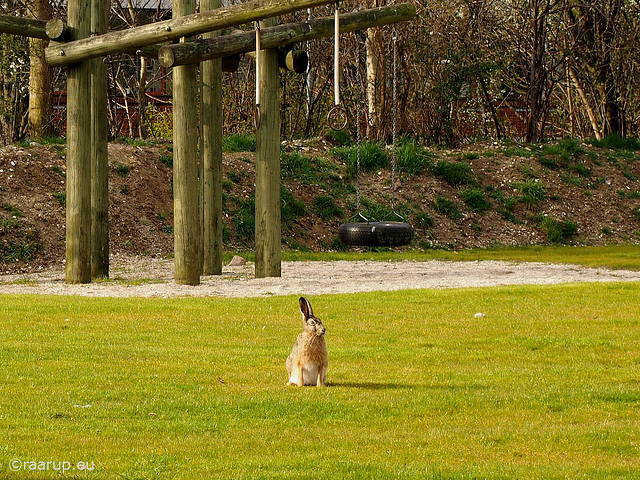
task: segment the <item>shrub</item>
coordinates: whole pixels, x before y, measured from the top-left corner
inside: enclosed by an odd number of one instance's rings
[[[414,223],[416,227],[421,228],[432,228],[435,224],[435,220],[431,217],[425,212],[420,212],[415,215],[414,219]]]
[[[237,237],[244,240],[252,241],[255,234],[255,197],[252,196],[246,200],[241,202],[238,210],[234,216],[233,221]]]
[[[254,135],[242,134],[234,134],[228,137],[224,137],[222,143],[224,152],[254,152],[256,149],[256,143]]]
[[[559,168],[559,164],[554,160],[553,159],[549,159],[543,156],[542,156],[538,158],[539,162],[545,167],[553,170]]]
[[[521,193],[521,197],[520,201],[528,205],[533,206],[541,202],[545,199],[546,189],[541,182],[534,180],[526,180],[525,182],[517,183],[513,187]]]
[[[582,187],[583,185],[583,180],[582,178],[578,176],[579,177],[574,176],[569,173],[564,173],[560,174],[560,179],[566,183],[567,185],[572,186]]]
[[[60,192],[55,192],[53,193],[53,197],[64,207],[66,207],[66,191],[58,191]]]
[[[568,164],[572,158],[577,157],[585,152],[585,151],[577,140],[569,138],[559,142],[556,144],[545,146],[542,151],[542,155],[554,155],[561,159],[563,163]]]
[[[516,156],[521,157],[528,158],[533,155],[531,149],[521,146],[513,146],[505,148],[503,152],[506,157]]]
[[[579,228],[577,223],[569,220],[565,221],[561,221],[549,216],[545,216],[539,224],[539,227],[546,232],[548,242],[552,244],[563,244],[568,242],[571,238],[577,234]]]
[[[145,124],[148,131],[152,137],[169,139],[173,137],[173,118],[172,111],[167,109],[162,110],[158,109],[154,106],[147,107],[145,114]]]
[[[11,214],[16,217],[23,217],[23,215],[21,211],[12,205],[7,203],[3,203],[0,207],[3,210]]]
[[[335,130],[331,129],[326,135],[327,139],[331,140],[340,146],[348,146],[353,145],[353,140],[345,130]]]
[[[367,141],[361,142],[360,149],[360,165],[361,171],[366,172],[374,171],[378,169],[388,167],[389,165],[389,158],[379,144],[372,142]],[[357,146],[349,147],[335,147],[331,152],[347,165],[347,177],[354,177],[357,173]]]
[[[409,175],[416,175],[433,166],[433,159],[434,155],[427,150],[421,147],[411,140],[402,139],[396,149],[396,159],[398,168]]]
[[[8,262],[27,261],[33,258],[35,254],[42,250],[42,244],[35,230],[22,230],[19,222],[14,223],[10,221],[13,228],[20,229],[14,232],[16,236],[21,238],[19,240],[4,242],[0,242],[0,262]]]
[[[383,221],[391,219],[395,220],[399,219],[393,214],[391,207],[363,198],[362,201],[362,214],[368,219],[372,221]]]
[[[290,178],[305,182],[314,181],[317,176],[310,159],[306,157],[304,157],[298,152],[287,153],[283,152],[281,155],[281,175],[283,179]]]
[[[446,182],[453,187],[457,188],[458,187],[465,184],[474,184],[475,182],[470,165],[460,162],[451,162],[444,160],[439,160],[431,169],[432,173]]]
[[[438,196],[435,201],[433,206],[435,211],[440,214],[443,215],[452,220],[457,220],[462,218],[462,214],[454,202],[442,196]]]
[[[591,175],[591,169],[590,169],[584,165],[579,163],[575,163],[570,166],[570,170],[573,172],[577,173],[580,177],[590,177]]]
[[[161,155],[159,158],[160,163],[166,166],[167,167],[172,168],[173,166],[173,157],[172,155],[168,155],[164,154],[166,155]]]
[[[608,135],[602,140],[593,140],[590,142],[593,146],[600,147],[608,148],[616,150],[640,150],[640,143],[639,139],[622,137],[617,133],[613,133]]]
[[[290,191],[282,184],[280,197],[281,201],[281,217],[283,226],[288,227],[295,220],[306,212],[306,208],[305,204],[295,198]]]
[[[317,215],[321,218],[327,220],[334,218],[338,218],[342,217],[344,213],[343,210],[336,205],[333,197],[326,195],[320,195],[313,200],[313,205]]]
[[[472,212],[483,212],[491,209],[492,205],[490,201],[487,198],[483,190],[479,188],[474,187],[462,190],[459,193],[464,201]]]
[[[229,181],[236,184],[240,182],[241,181],[241,177],[240,176],[237,172],[230,170],[226,172],[226,175]]]
[[[123,177],[127,177],[130,172],[131,167],[129,165],[123,164],[118,163],[116,166],[116,171],[119,175]]]

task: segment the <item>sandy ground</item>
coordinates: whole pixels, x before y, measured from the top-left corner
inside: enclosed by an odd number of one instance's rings
[[[282,262],[282,277],[255,279],[254,264],[248,263],[243,266],[225,266],[221,276],[204,276],[199,286],[178,285],[173,280],[173,260],[142,257],[125,258],[117,256],[111,259],[111,279],[82,285],[68,285],[64,283],[64,270],[54,269],[39,273],[0,276],[0,293],[97,296],[102,297],[176,297],[183,296],[206,297],[258,297],[276,295],[309,295],[414,289],[476,287],[523,284],[550,284],[584,282],[640,281],[640,272],[622,270],[592,269],[578,266],[537,263],[484,261],[476,262],[408,262],[343,261],[329,262]]]

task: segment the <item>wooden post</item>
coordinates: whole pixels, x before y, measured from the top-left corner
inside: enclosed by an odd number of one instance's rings
[[[158,52],[158,57],[163,66],[168,67],[198,62],[210,59],[250,52],[255,49],[255,35],[250,31],[237,31],[212,39],[204,39],[189,43],[166,45],[160,48]],[[314,18],[306,22],[299,22],[268,27],[261,31],[261,42],[264,48],[280,47],[318,38],[334,35],[334,17]],[[355,12],[351,12],[340,15],[340,32],[345,33],[412,19],[415,15],[416,9],[414,5],[409,3],[404,3]]]
[[[109,225],[108,220],[109,204],[108,181],[108,137],[107,110],[107,71],[103,58],[97,58],[90,61],[92,65],[91,86],[92,103],[91,107],[92,125],[93,130],[92,135],[91,208],[92,212],[91,235],[91,278],[107,278],[109,274]],[[104,34],[107,30],[107,22],[109,10],[109,0],[91,0],[91,6],[92,34]]]
[[[258,73],[259,79],[261,120],[256,137],[256,198],[255,221],[256,226],[255,239],[256,246],[255,257],[255,278],[274,277],[281,277],[281,242],[280,159],[280,125],[279,90],[279,71],[278,54],[276,49],[263,49],[258,53],[260,69]],[[278,19],[272,18],[260,22],[260,29],[276,24]]]
[[[182,37],[188,37],[245,23],[329,3],[334,0],[254,0],[208,11],[146,25],[119,31],[113,31],[97,37],[73,41],[66,44],[57,44],[45,49],[45,57],[49,66],[60,66],[121,52],[133,51],[145,46],[176,40]]]
[[[197,123],[197,65],[190,65],[173,68],[173,117],[174,131],[173,136],[174,152],[174,247],[175,281],[180,284],[196,285],[200,283],[201,263],[200,207],[199,198]],[[173,19],[195,12],[195,0],[178,0],[173,3]]]
[[[67,184],[66,207],[66,283],[88,283],[91,279],[91,264],[90,260],[91,244],[90,240],[91,224],[91,107],[91,62],[85,61],[81,63],[69,65],[67,76],[67,171],[66,180]],[[91,13],[89,0],[68,0],[68,24],[76,39],[89,37],[91,28]]]
[[[201,128],[203,139],[203,271],[204,275],[220,275],[222,271],[222,255],[223,251],[222,230],[223,225],[222,216],[222,68],[222,59],[216,59],[201,63],[202,93],[201,113],[202,121]],[[201,9],[205,11],[221,7],[221,0],[201,0]],[[204,34],[203,38],[214,38],[220,32],[213,32]]]

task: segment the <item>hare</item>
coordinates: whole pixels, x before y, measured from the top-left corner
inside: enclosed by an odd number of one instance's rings
[[[307,385],[317,385],[317,387],[324,387],[328,362],[328,354],[324,338],[326,330],[320,319],[314,316],[310,302],[302,296],[299,301],[303,319],[303,331],[298,336],[291,352],[286,361],[286,366],[289,377],[288,385],[296,385],[300,387]]]

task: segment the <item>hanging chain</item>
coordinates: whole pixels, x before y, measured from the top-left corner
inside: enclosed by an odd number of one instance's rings
[[[356,151],[357,183],[357,209],[359,216],[367,220],[361,213],[361,101],[356,101]],[[360,69],[360,49],[358,40],[356,36],[356,64],[358,79],[357,79],[359,86],[363,86],[362,79],[362,75]]]
[[[357,186],[357,210],[360,216],[363,216],[360,212],[361,208],[361,153],[361,130],[360,132],[361,124],[360,118],[361,116],[361,107],[360,102],[356,102],[356,148]]]
[[[261,33],[260,26],[258,21],[256,21],[255,24],[256,52],[255,58],[256,78],[255,104],[254,119],[254,126],[256,130],[260,129],[261,122],[260,93],[260,72],[261,64],[260,66],[261,46]]]
[[[397,170],[396,147],[397,112],[397,46],[398,34],[396,28],[394,27],[392,35],[393,53],[393,65],[392,88],[392,94],[393,110],[392,114],[393,118],[392,123],[392,177],[391,181],[392,195],[392,210],[397,216],[396,209],[396,194]]]

